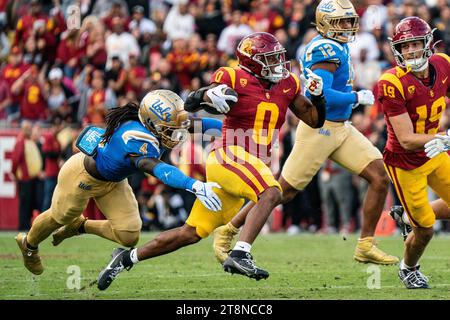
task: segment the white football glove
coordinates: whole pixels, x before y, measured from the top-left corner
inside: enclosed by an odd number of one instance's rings
[[[307,74],[308,78],[305,77],[303,73],[299,76],[302,82],[311,95],[318,96],[322,95],[323,87],[323,79],[308,68],[304,68]]]
[[[227,100],[234,102],[237,102],[238,98],[232,95],[227,95],[223,93],[224,89],[228,87],[226,84],[222,84],[207,90],[206,93],[209,98],[210,98],[211,102],[211,103],[207,102],[203,102],[202,104],[206,104],[214,108],[219,112],[224,114],[228,112],[230,109],[229,104],[228,106]]]
[[[370,90],[361,90],[356,92],[357,96],[357,103],[352,107],[355,108],[359,105],[373,105],[375,101],[375,99],[372,91]]]
[[[447,135],[435,135],[435,138],[424,145],[426,154],[428,158],[433,158],[441,153],[446,152],[450,150],[450,136],[448,135],[449,131],[448,129],[447,131]]]
[[[186,189],[196,195],[196,196],[206,208],[214,212],[222,210],[222,205],[221,201],[214,191],[213,192],[213,187],[221,189],[220,185],[214,182],[208,182],[204,183],[198,180],[192,185],[192,190]]]

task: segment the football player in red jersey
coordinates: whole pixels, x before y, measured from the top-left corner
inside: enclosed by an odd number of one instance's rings
[[[306,84],[312,95],[312,101],[302,95],[298,78],[288,71],[284,48],[273,35],[261,32],[252,34],[243,38],[236,50],[240,66],[235,68],[221,67],[213,74],[210,86],[204,87],[190,94],[185,103],[185,109],[193,113],[206,105],[220,113],[226,113],[222,126],[222,136],[215,144],[206,161],[206,169],[207,181],[217,182],[223,188],[216,191],[222,202],[222,210],[215,212],[203,209],[200,203],[196,201],[184,226],[161,233],[162,234],[138,249],[117,251],[109,265],[102,272],[99,279],[108,286],[122,270],[131,268],[134,263],[171,252],[183,247],[197,242],[206,237],[217,227],[227,224],[240,209],[246,199],[257,203],[248,215],[237,245],[240,250],[234,250],[231,255],[234,259],[232,264],[223,267],[226,271],[241,274],[258,280],[268,278],[268,272],[256,266],[250,253],[251,245],[260,231],[274,207],[280,203],[282,196],[282,186],[277,182],[268,166],[271,146],[284,120],[288,108],[298,117],[312,127],[322,127],[325,117],[325,100],[322,94],[322,79],[310,71]],[[234,89],[238,95],[238,99],[234,96],[227,94],[227,87]],[[229,102],[236,102],[230,110]]]
[[[424,151],[424,146],[433,145],[437,141],[445,141],[435,136],[439,129],[441,116],[446,107],[445,98],[449,91],[450,57],[441,53],[433,54],[433,32],[427,23],[418,17],[408,17],[399,22],[395,29],[393,37],[390,42],[398,66],[389,70],[381,76],[378,82],[378,96],[383,108],[388,130],[388,139],[384,152],[384,160],[387,171],[398,195],[413,230],[408,236],[405,242],[404,258],[400,264],[399,277],[407,288],[429,288],[427,279],[419,270],[419,260],[433,235],[433,227],[436,217],[427,195],[427,185],[431,187],[449,207],[450,202],[450,159],[447,153],[430,153],[431,160]]]

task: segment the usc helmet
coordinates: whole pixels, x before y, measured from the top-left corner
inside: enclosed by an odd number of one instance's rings
[[[184,102],[177,94],[169,90],[155,90],[146,94],[140,103],[138,116],[142,124],[151,132],[159,138],[163,147],[170,149],[174,148],[177,144],[186,140],[188,136],[188,130],[190,126],[190,121],[188,118],[188,113],[184,109]]]
[[[425,69],[428,64],[428,60],[433,53],[433,33],[435,29],[431,29],[427,22],[417,17],[413,16],[413,17],[404,18],[399,22],[395,28],[393,37],[389,39],[390,45],[394,55],[397,65],[404,68],[409,67],[413,71],[421,71]],[[418,41],[418,40],[423,42],[423,49],[412,52],[414,54],[414,58],[408,60],[402,55],[401,45],[407,42]]]
[[[240,67],[245,70],[253,74],[257,77],[276,83],[283,79],[289,78],[290,72],[290,62],[287,61],[285,56],[286,50],[276,38],[271,34],[264,32],[256,32],[244,37],[237,46],[236,53]]]
[[[356,33],[359,29],[359,17],[352,3],[348,0],[322,0],[319,4],[316,10],[316,28],[321,35],[327,38],[330,38],[344,43],[354,41]],[[351,27],[347,28],[340,27],[340,22],[345,19],[351,19]]]

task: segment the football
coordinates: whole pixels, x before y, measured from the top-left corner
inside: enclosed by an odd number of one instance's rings
[[[222,113],[218,111],[213,107],[205,104],[204,106],[203,104],[203,109],[207,112],[211,114],[217,115],[222,114]],[[224,87],[222,90],[223,93],[227,95],[232,95],[236,97],[238,97],[238,96],[237,92],[233,89],[229,87]],[[230,110],[231,110],[235,104],[237,102],[235,102],[228,100],[227,101],[228,106],[229,104]],[[211,100],[205,94],[205,101],[211,103]]]

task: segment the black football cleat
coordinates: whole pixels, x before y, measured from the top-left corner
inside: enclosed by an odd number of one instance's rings
[[[223,264],[224,271],[232,274],[237,273],[257,280],[266,279],[269,277],[269,273],[266,271],[256,266],[251,254],[247,252],[238,250],[233,250],[230,255]]]
[[[126,254],[129,254],[129,250],[121,248],[117,248],[113,250],[112,259],[105,269],[102,270],[99,274],[97,282],[97,286],[99,290],[106,290],[110,285],[115,278],[124,270],[129,270],[132,268],[133,264],[126,266],[123,259]]]
[[[404,241],[407,239],[408,235],[412,230],[412,227],[408,224],[404,222],[403,217],[403,213],[404,211],[402,206],[392,206],[389,212],[389,214],[392,218],[395,222],[396,221],[397,225],[401,231],[402,236]]]
[[[410,269],[400,269],[398,275],[401,281],[402,281],[406,288],[411,289],[426,289],[430,288],[428,284],[428,278],[419,271],[420,266],[419,265],[415,267]]]

